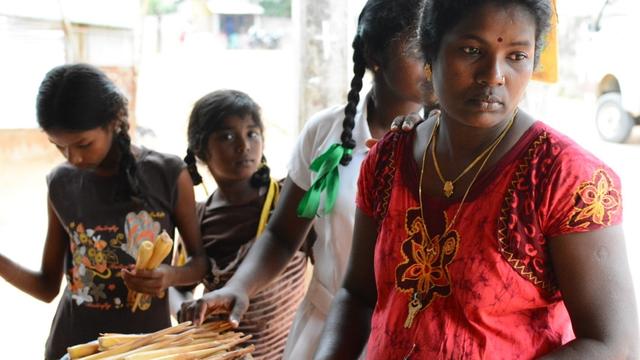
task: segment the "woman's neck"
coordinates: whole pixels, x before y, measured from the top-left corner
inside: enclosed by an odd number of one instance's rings
[[[478,155],[491,144],[510,123],[511,118],[508,118],[492,127],[488,128],[472,128],[453,119],[447,119],[447,114],[442,112],[439,127],[437,134],[437,152],[442,161],[451,161],[468,160]],[[521,135],[533,124],[533,120],[521,110],[514,119],[514,124],[505,137],[501,144],[503,148],[510,148]],[[495,155],[500,154],[498,150]]]
[[[218,189],[214,194],[214,199],[218,202],[230,205],[238,205],[247,203],[259,197],[261,193],[261,189],[253,187],[250,182],[250,179],[239,181],[235,180],[229,181],[217,181]]]
[[[385,88],[374,83],[370,97],[369,104],[366,104],[367,108],[367,121],[372,137],[379,139],[389,130],[392,122],[397,116],[404,115],[418,111],[424,106],[422,104],[407,100],[400,99]]]

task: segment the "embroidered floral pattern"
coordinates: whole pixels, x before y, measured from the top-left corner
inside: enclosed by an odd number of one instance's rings
[[[375,207],[374,216],[380,226],[386,214],[388,208],[391,195],[393,179],[396,171],[395,160],[395,149],[401,135],[400,133],[391,133],[378,143],[379,149],[378,153],[379,159],[376,164],[374,180],[374,188],[378,190],[379,197]]]
[[[570,215],[567,223],[569,227],[587,228],[592,224],[605,225],[609,225],[614,215],[619,209],[621,201],[619,192],[614,186],[610,176],[602,168],[595,171],[592,180],[582,183],[575,192],[574,197],[574,209]]]
[[[527,150],[527,154],[518,166],[507,191],[498,225],[498,234],[499,249],[505,259],[518,274],[538,287],[546,290],[548,294],[556,293],[557,285],[551,268],[547,266],[549,257],[546,240],[535,217],[535,211],[539,206],[534,196],[537,192],[537,186],[547,178],[553,164],[553,160],[560,153],[561,149],[555,140],[549,137],[548,132],[542,132]]]
[[[427,233],[426,226],[420,214],[420,208],[409,208],[406,213],[406,230],[409,237],[402,243],[401,251],[404,261],[396,267],[396,285],[401,291],[410,293],[419,292],[423,308],[427,307],[437,295],[443,297],[449,296],[451,289],[448,265],[454,260],[460,241],[458,232],[451,230],[442,235],[435,235],[430,238]],[[445,214],[445,229],[449,225]]]

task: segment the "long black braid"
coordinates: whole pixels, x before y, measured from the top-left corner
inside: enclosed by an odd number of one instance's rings
[[[188,149],[184,159],[195,186],[203,182],[197,168],[197,158],[205,162],[208,158],[207,144],[212,133],[222,128],[224,119],[233,116],[244,117],[250,115],[260,130],[265,131],[260,114],[260,107],[245,93],[235,90],[218,90],[204,96],[195,103],[189,119],[188,132]],[[261,165],[251,178],[250,183],[253,187],[258,188],[268,185],[270,181],[270,170],[266,163],[266,159],[263,154]]]
[[[136,160],[131,150],[131,139],[128,132],[129,128],[128,122],[122,120],[118,129],[114,140],[117,145],[121,155],[119,166],[119,170],[121,182],[121,192],[123,199],[131,199],[138,202],[144,202],[145,198],[141,190],[137,174],[137,169]]]
[[[413,39],[417,38],[417,30],[419,15],[423,0],[369,0],[364,6],[359,16],[356,34],[352,43],[353,53],[353,76],[347,98],[347,103],[344,112],[343,130],[341,134],[341,142],[343,147],[347,149],[354,149],[356,144],[352,136],[352,132],[355,125],[355,117],[360,99],[359,93],[363,85],[363,77],[368,66],[365,54],[372,55],[378,58],[384,65],[391,41],[405,37]],[[345,152],[340,162],[344,166],[348,165],[353,157]]]
[[[362,80],[366,70],[366,61],[364,55],[363,41],[360,35],[356,34],[352,44],[353,50],[353,59],[354,65],[353,67],[354,77],[352,78],[350,90],[347,97],[347,103],[344,111],[345,117],[343,121],[343,130],[341,134],[341,138],[342,146],[347,149],[354,149],[356,145],[352,135],[352,131],[355,125],[355,116],[357,112],[357,108],[360,98],[359,92],[362,88],[363,84]],[[345,153],[340,161],[342,165],[347,166],[350,162],[352,158],[351,154]]]
[[[114,137],[114,143],[120,152],[119,171],[121,183],[114,195],[116,201],[125,200],[144,201],[144,196],[140,188],[136,173],[136,165],[134,156],[131,151],[131,139],[128,133],[129,128],[128,119],[128,102],[126,98],[117,87],[102,71],[95,67],[87,64],[69,64],[56,67],[48,72],[40,85],[36,103],[37,117],[39,125],[45,132],[54,130],[71,131],[84,131],[99,128],[107,128],[112,122],[116,121],[116,133]]]
[[[194,153],[191,149],[187,149],[187,153],[185,157],[184,156],[184,161],[187,165],[187,169],[190,175],[193,182],[194,186],[201,184],[203,180],[201,175],[199,173],[197,167],[197,162],[196,157]]]

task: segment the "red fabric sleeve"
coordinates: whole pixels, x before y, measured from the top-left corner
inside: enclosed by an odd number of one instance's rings
[[[548,182],[541,191],[542,198],[540,223],[544,233],[548,238],[566,234],[592,231],[622,223],[622,201],[620,185],[620,180],[616,173],[595,157],[575,145],[566,148],[561,152],[553,165],[549,175]]]

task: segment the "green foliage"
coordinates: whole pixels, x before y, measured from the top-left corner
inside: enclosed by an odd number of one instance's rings
[[[152,15],[157,15],[155,16],[173,13],[177,11],[178,4],[184,0],[148,0],[147,14]]]
[[[264,15],[268,16],[283,17],[291,17],[291,0],[260,0],[259,3],[265,10]]]

